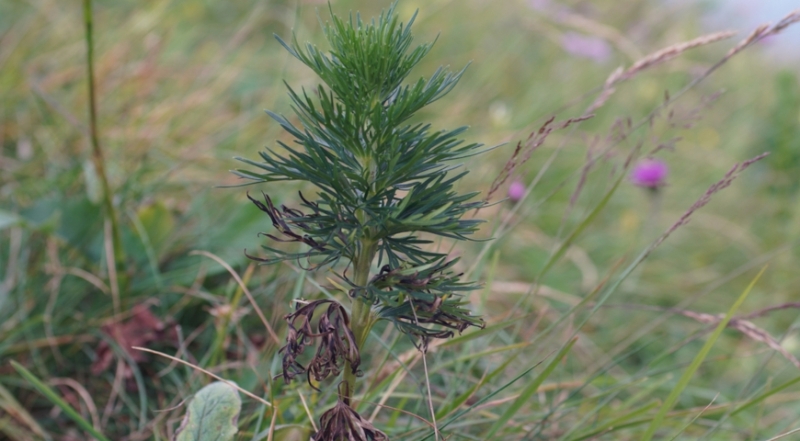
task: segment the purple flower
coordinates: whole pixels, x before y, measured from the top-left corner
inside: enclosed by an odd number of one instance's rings
[[[564,49],[571,54],[576,56],[590,59],[598,63],[602,63],[608,60],[612,56],[612,51],[607,42],[597,37],[587,36],[573,32],[566,32],[561,39],[561,44]]]
[[[668,172],[668,167],[663,161],[651,158],[647,158],[639,162],[632,171],[630,177],[631,182],[637,186],[655,189],[664,185]]]
[[[514,180],[510,185],[508,189],[508,198],[512,201],[516,202],[520,200],[525,195],[526,189],[525,184],[520,181]]]

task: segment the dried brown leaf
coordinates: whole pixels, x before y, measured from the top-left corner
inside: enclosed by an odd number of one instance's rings
[[[146,346],[153,341],[168,340],[173,341],[177,339],[170,332],[171,328],[151,312],[148,304],[141,304],[134,307],[129,318],[124,321],[113,321],[103,326],[101,330],[112,339],[129,355],[131,359],[138,363],[146,361],[147,356],[144,352],[130,350],[134,346]],[[106,341],[101,341],[96,349],[97,357],[91,367],[92,374],[97,375],[109,368],[114,360],[113,350]],[[130,378],[131,372],[127,371],[126,378]]]

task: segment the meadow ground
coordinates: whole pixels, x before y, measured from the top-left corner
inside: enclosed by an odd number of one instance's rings
[[[439,65],[470,66],[455,91],[414,117],[445,129],[469,124],[466,141],[501,146],[464,164],[470,171],[458,190],[479,192],[496,204],[473,215],[486,220],[476,243],[434,242],[435,247],[461,257],[458,270],[485,286],[468,297],[473,309],[488,325],[429,348],[426,375],[418,350],[392,328],[379,324],[369,338],[381,349],[365,355],[358,410],[394,439],[432,439],[430,404],[442,433],[450,440],[638,440],[643,439],[734,440],[796,439],[800,409],[800,337],[797,332],[800,221],[800,81],[796,64],[768,61],[760,51],[780,34],[744,47],[736,45],[763,34],[713,34],[696,8],[651,2],[577,1],[400,0],[397,11],[405,21],[419,8],[414,41],[439,40],[411,76],[430,75]],[[170,440],[184,413],[183,401],[209,381],[208,375],[163,357],[129,349],[141,345],[191,362],[273,403],[274,408],[245,397],[236,440],[302,440],[335,397],[330,387],[316,393],[301,381],[289,385],[271,378],[280,372],[280,348],[292,299],[330,296],[328,273],[307,274],[295,262],[258,267],[242,251],[259,255],[272,224],[244,194],[268,191],[277,203],[290,202],[303,187],[292,183],[223,188],[241,183],[229,170],[240,167],[234,155],[255,159],[261,149],[292,140],[262,109],[291,114],[283,80],[297,88],[317,85],[318,79],[279,45],[272,34],[325,45],[317,15],[325,22],[328,12],[324,1],[95,1],[93,34],[97,129],[121,243],[116,250],[90,134],[84,18],[80,1],[14,0],[0,3],[0,266],[0,440],[84,440],[86,424],[112,440]],[[656,190],[635,185],[628,177],[634,167],[649,156],[664,162],[670,172]],[[339,0],[330,5],[337,15],[359,10],[364,18],[375,16],[390,2]],[[560,129],[558,123],[590,114],[591,118]],[[766,152],[770,155],[742,169],[739,165]],[[251,296],[269,324],[267,328],[247,297]],[[521,194],[502,202],[512,184]]]

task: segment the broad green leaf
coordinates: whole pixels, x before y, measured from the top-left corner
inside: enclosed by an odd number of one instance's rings
[[[231,441],[238,431],[237,424],[239,413],[241,409],[241,400],[236,389],[227,383],[221,382],[216,382],[206,386],[199,391],[190,402],[186,414],[176,437],[176,441]]]

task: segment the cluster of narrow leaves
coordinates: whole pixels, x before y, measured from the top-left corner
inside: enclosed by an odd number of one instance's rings
[[[420,236],[424,233],[462,241],[477,230],[480,220],[461,218],[469,211],[484,206],[484,201],[471,201],[478,193],[458,194],[453,187],[467,172],[447,173],[460,166],[452,162],[479,153],[480,144],[465,144],[458,137],[467,127],[450,130],[432,130],[429,124],[408,124],[407,120],[419,109],[439,99],[453,88],[462,75],[440,67],[429,79],[422,78],[410,84],[402,84],[414,66],[429,52],[432,44],[423,44],[411,50],[410,25],[401,24],[390,9],[368,25],[358,17],[345,21],[332,14],[331,23],[324,29],[332,49],[328,54],[309,44],[302,47],[295,38],[291,46],[279,39],[289,52],[317,73],[324,83],[310,91],[288,88],[295,119],[268,112],[295,139],[294,146],[279,142],[281,149],[261,151],[261,161],[238,158],[256,169],[235,171],[240,176],[255,182],[304,181],[316,187],[316,200],[300,196],[302,208],[277,207],[267,195],[263,202],[250,198],[257,207],[268,214],[279,235],[266,235],[277,242],[297,242],[307,246],[300,252],[265,245],[270,256],[258,259],[267,262],[305,259],[308,268],[354,262],[364,250],[364,243],[376,243],[378,266],[387,265],[388,270],[368,286],[356,286],[352,292],[364,296],[362,300],[380,305],[382,318],[393,321],[401,330],[422,339],[452,335],[445,330],[483,324],[464,309],[459,294],[477,287],[473,284],[459,282],[444,254],[425,249],[431,240]],[[430,329],[417,323],[443,325],[443,329]]]
[[[263,201],[247,196],[262,211],[266,213],[278,234],[264,234],[274,241],[300,244],[300,252],[292,245],[264,246],[270,256],[253,258],[266,264],[295,259],[308,271],[331,266],[349,287],[339,285],[355,301],[352,318],[342,305],[334,300],[319,300],[299,305],[296,311],[285,316],[289,330],[283,353],[283,377],[287,382],[305,373],[309,384],[345,373],[344,390],[335,406],[321,417],[321,430],[312,438],[317,441],[380,441],[389,439],[348,405],[361,360],[356,334],[363,337],[376,318],[390,321],[424,350],[431,338],[446,338],[471,326],[483,327],[483,320],[470,314],[462,295],[479,287],[452,270],[457,261],[431,249],[431,236],[463,241],[478,230],[480,220],[462,219],[467,212],[485,206],[485,202],[474,199],[478,192],[459,194],[454,186],[468,172],[449,173],[461,166],[453,162],[480,153],[480,144],[466,144],[457,137],[467,129],[433,130],[429,124],[407,122],[417,111],[442,97],[454,87],[463,73],[440,68],[427,79],[403,83],[412,70],[431,49],[432,43],[411,48],[410,21],[406,26],[398,21],[393,6],[375,21],[365,24],[358,15],[346,22],[333,14],[324,31],[332,49],[327,53],[310,44],[303,46],[294,38],[291,45],[278,38],[288,52],[314,71],[323,82],[311,91],[287,86],[295,118],[267,112],[295,140],[292,145],[278,141],[280,148],[260,152],[261,161],[237,158],[255,169],[234,172],[251,182],[304,181],[316,189],[315,197],[300,196],[300,208],[278,205],[265,193]],[[304,350],[316,339],[316,352],[308,363],[301,360]],[[376,259],[381,270],[370,278],[370,269]],[[318,308],[328,307],[318,318],[315,331],[313,321]]]
[[[358,292],[363,291],[363,297],[382,305],[378,316],[392,320],[399,329],[408,334],[420,337],[421,343],[424,347],[430,338],[448,338],[453,336],[453,331],[461,332],[469,326],[483,327],[484,323],[479,317],[472,316],[469,310],[465,308],[466,302],[457,297],[450,299],[450,295],[473,289],[472,285],[460,280],[461,275],[448,270],[456,263],[457,259],[447,261],[442,260],[417,267],[401,267],[392,269],[391,265],[384,265],[378,274],[373,277],[367,287],[362,289],[354,287],[353,291]],[[424,327],[428,324],[435,324],[436,328]]]

